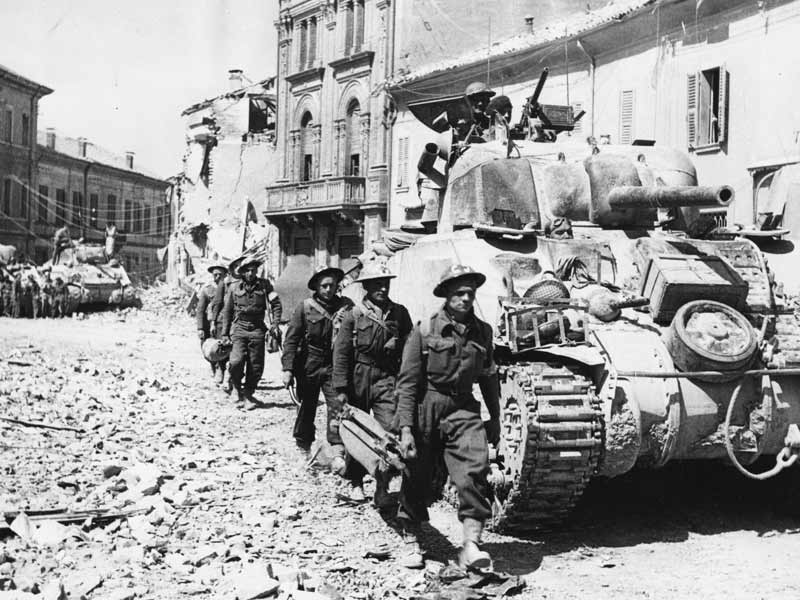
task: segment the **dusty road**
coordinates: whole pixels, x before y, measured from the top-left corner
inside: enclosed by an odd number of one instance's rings
[[[344,485],[323,468],[307,469],[290,440],[294,409],[285,392],[274,385],[280,373],[272,356],[259,395],[266,408],[244,413],[211,383],[190,319],[164,306],[121,315],[96,313],[84,320],[38,321],[0,319],[0,416],[71,426],[85,433],[28,428],[0,421],[0,507],[1,511],[106,508],[117,511],[143,508],[142,514],[99,526],[33,531],[25,538],[0,529],[0,591],[1,598],[55,598],[62,584],[69,598],[222,598],[236,598],[254,571],[270,563],[275,579],[299,578],[320,597],[372,598],[421,596],[424,574],[401,570],[393,561],[364,557],[368,551],[400,539],[370,507],[345,505],[336,498]],[[561,599],[582,598],[799,598],[800,469],[772,483],[750,484],[720,465],[678,465],[653,473],[638,474],[591,487],[573,520],[559,533],[529,540],[489,535],[486,544],[500,570],[523,576],[527,586],[521,597]],[[432,568],[455,556],[459,540],[454,510],[437,505],[427,540]]]

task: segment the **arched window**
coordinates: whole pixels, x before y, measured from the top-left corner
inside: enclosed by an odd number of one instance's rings
[[[346,115],[345,128],[345,174],[351,176],[361,176],[361,154],[360,131],[360,103],[356,100],[352,100],[348,106]]]
[[[313,118],[310,112],[305,112],[301,120],[300,141],[301,171],[300,169],[301,181],[310,181],[313,177],[313,136],[312,132],[313,122]]]

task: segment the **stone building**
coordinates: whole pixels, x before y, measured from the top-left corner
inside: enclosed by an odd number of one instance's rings
[[[383,86],[391,69],[393,8],[390,0],[280,0],[278,22],[278,72],[277,81],[278,181],[266,189],[265,215],[280,231],[278,244],[273,253],[273,271],[282,273],[281,280],[305,283],[308,273],[317,265],[339,265],[342,260],[358,254],[373,240],[379,237],[385,224],[388,190],[389,152],[393,105]]]
[[[135,165],[135,153],[117,155],[82,138],[73,138],[60,135],[52,128],[39,133],[37,188],[30,195],[30,209],[33,256],[40,265],[51,257],[53,232],[60,226],[67,225],[73,239],[84,238],[86,242],[103,243],[106,225],[116,225],[118,232],[118,253],[132,280],[152,280],[163,271],[156,251],[167,245],[172,222],[167,202],[169,183]]]
[[[50,94],[53,90],[0,66],[0,243],[13,245],[28,256],[33,253],[32,219],[36,217],[29,211],[29,195],[31,189],[36,189],[36,167],[38,152],[36,137],[38,118],[38,102],[41,97]]]

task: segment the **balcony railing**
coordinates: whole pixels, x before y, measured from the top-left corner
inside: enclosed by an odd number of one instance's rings
[[[326,209],[336,209],[362,205],[365,200],[365,177],[340,177],[304,182],[290,183],[267,187],[266,214],[297,213]]]

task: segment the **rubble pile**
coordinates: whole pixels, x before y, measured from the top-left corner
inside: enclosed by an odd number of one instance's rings
[[[0,598],[36,598],[41,600],[167,598],[189,595],[212,598],[290,597],[299,600],[422,596],[451,597],[446,584],[435,592],[431,584],[444,564],[431,559],[427,572],[405,572],[391,560],[393,550],[401,547],[400,538],[374,510],[340,500],[346,484],[323,468],[308,467],[308,457],[297,452],[289,437],[295,408],[285,392],[264,387],[258,391],[268,408],[247,413],[236,409],[228,396],[214,386],[199,355],[191,321],[181,310],[183,296],[164,294],[155,288],[141,310],[91,314],[65,325],[91,333],[67,342],[57,336],[5,339],[0,347],[0,510],[6,518],[0,522]],[[477,596],[500,596],[506,588],[486,586]],[[459,590],[452,597],[477,597]]]

